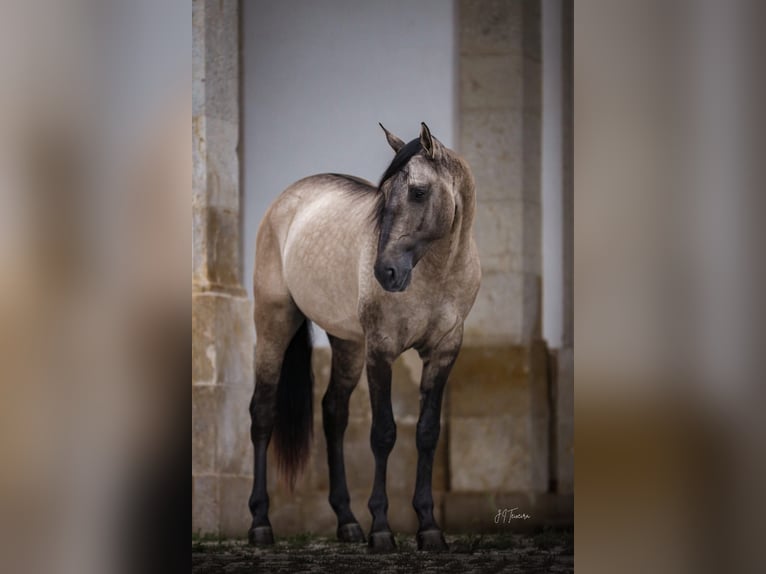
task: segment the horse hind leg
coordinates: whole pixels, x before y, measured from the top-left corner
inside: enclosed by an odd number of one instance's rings
[[[358,383],[365,363],[364,344],[342,340],[328,335],[332,351],[332,365],[330,382],[322,401],[323,425],[326,441],[330,483],[329,502],[337,516],[338,521],[337,538],[345,542],[364,542],[365,538],[362,530],[351,510],[345,471],[343,445],[344,434],[348,423],[350,395]]]
[[[255,386],[250,405],[251,423],[251,439],[254,450],[254,477],[249,506],[252,517],[252,524],[248,534],[249,542],[254,545],[271,545],[274,541],[272,529],[268,518],[269,500],[267,489],[267,449],[272,436],[277,416],[278,389],[286,357],[290,348],[302,329],[308,329],[307,322],[288,295],[283,298],[276,299],[260,297],[256,289],[256,303],[255,322],[257,338],[255,352]]]

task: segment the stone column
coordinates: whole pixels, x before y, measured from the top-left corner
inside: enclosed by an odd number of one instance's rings
[[[556,401],[556,444],[557,448],[556,460],[558,491],[562,493],[572,493],[574,489],[574,375],[573,354],[574,336],[573,313],[573,136],[573,0],[563,0],[561,25],[562,33],[562,147],[563,172],[562,177],[563,207],[563,323],[562,347],[558,353],[558,370]]]
[[[482,264],[483,280],[476,304],[466,324],[464,345],[448,386],[449,491],[444,509],[448,528],[491,529],[497,506],[507,503],[541,519],[535,497],[549,490],[550,449],[549,445],[550,401],[547,347],[541,339],[541,16],[539,0],[460,0],[459,5],[459,150],[473,168],[477,189],[477,217],[475,231]]]
[[[539,0],[461,0],[459,16],[459,149],[473,169],[477,188],[477,209],[476,238],[480,251],[483,275],[481,292],[467,323],[467,338],[473,342],[526,344],[540,336],[541,214],[540,162],[541,158],[541,57],[540,4]]]
[[[239,3],[233,0],[217,1],[193,0],[193,62],[192,133],[193,175],[192,204],[193,224],[192,281],[192,489],[192,532],[203,534],[237,534],[247,517],[247,498],[252,466],[249,438],[249,419],[248,406],[253,384],[253,347],[252,306],[242,285],[241,268],[239,160]]]

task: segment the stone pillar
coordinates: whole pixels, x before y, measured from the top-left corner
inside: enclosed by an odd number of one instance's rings
[[[242,285],[241,268],[239,161],[239,35],[238,2],[193,0],[193,52],[192,141],[193,166],[192,339],[192,532],[202,534],[226,534],[234,532],[247,516],[247,495],[252,473],[248,407],[253,385],[253,345],[252,306]]]
[[[467,323],[466,336],[469,342],[483,344],[503,343],[526,344],[540,336],[541,214],[540,162],[541,158],[541,61],[540,4],[538,0],[461,0],[459,16],[459,150],[472,167],[476,181],[478,205],[475,233],[481,256],[483,276],[481,291]]]
[[[563,328],[562,347],[558,353],[556,396],[556,464],[558,493],[572,493],[574,489],[574,390],[573,385],[574,377],[573,354],[574,336],[573,313],[573,135],[573,0],[563,0],[561,25],[562,35],[562,155],[563,171],[562,175],[563,254]]]
[[[511,493],[522,493],[527,506],[518,510],[535,515],[531,500],[549,489],[550,450],[549,445],[550,405],[548,350],[541,338],[541,33],[540,2],[536,0],[460,0],[459,5],[459,150],[473,168],[477,189],[477,216],[475,231],[482,264],[482,287],[466,325],[464,345],[448,386],[449,490],[444,508],[448,527],[461,528],[468,524],[477,529],[492,529],[496,502]]]

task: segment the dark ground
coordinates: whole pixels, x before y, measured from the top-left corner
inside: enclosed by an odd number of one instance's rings
[[[336,574],[406,572],[432,572],[442,574],[476,572],[541,573],[569,573],[574,571],[573,535],[571,530],[546,530],[537,534],[505,534],[446,536],[451,550],[447,553],[423,553],[416,550],[413,536],[397,535],[398,550],[393,554],[373,555],[368,553],[366,545],[343,544],[331,539],[310,535],[298,536],[281,540],[271,549],[257,549],[250,547],[243,541],[192,541],[192,574],[223,573],[230,574],[260,572],[279,573],[310,572],[332,572]]]

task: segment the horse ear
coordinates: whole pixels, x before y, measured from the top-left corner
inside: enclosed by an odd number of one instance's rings
[[[432,160],[436,159],[438,155],[439,143],[432,135],[427,125],[423,122],[421,122],[420,142],[428,158]]]
[[[388,142],[392,149],[393,149],[396,154],[405,144],[402,140],[390,132],[379,122],[380,127],[382,128],[386,136]]]

